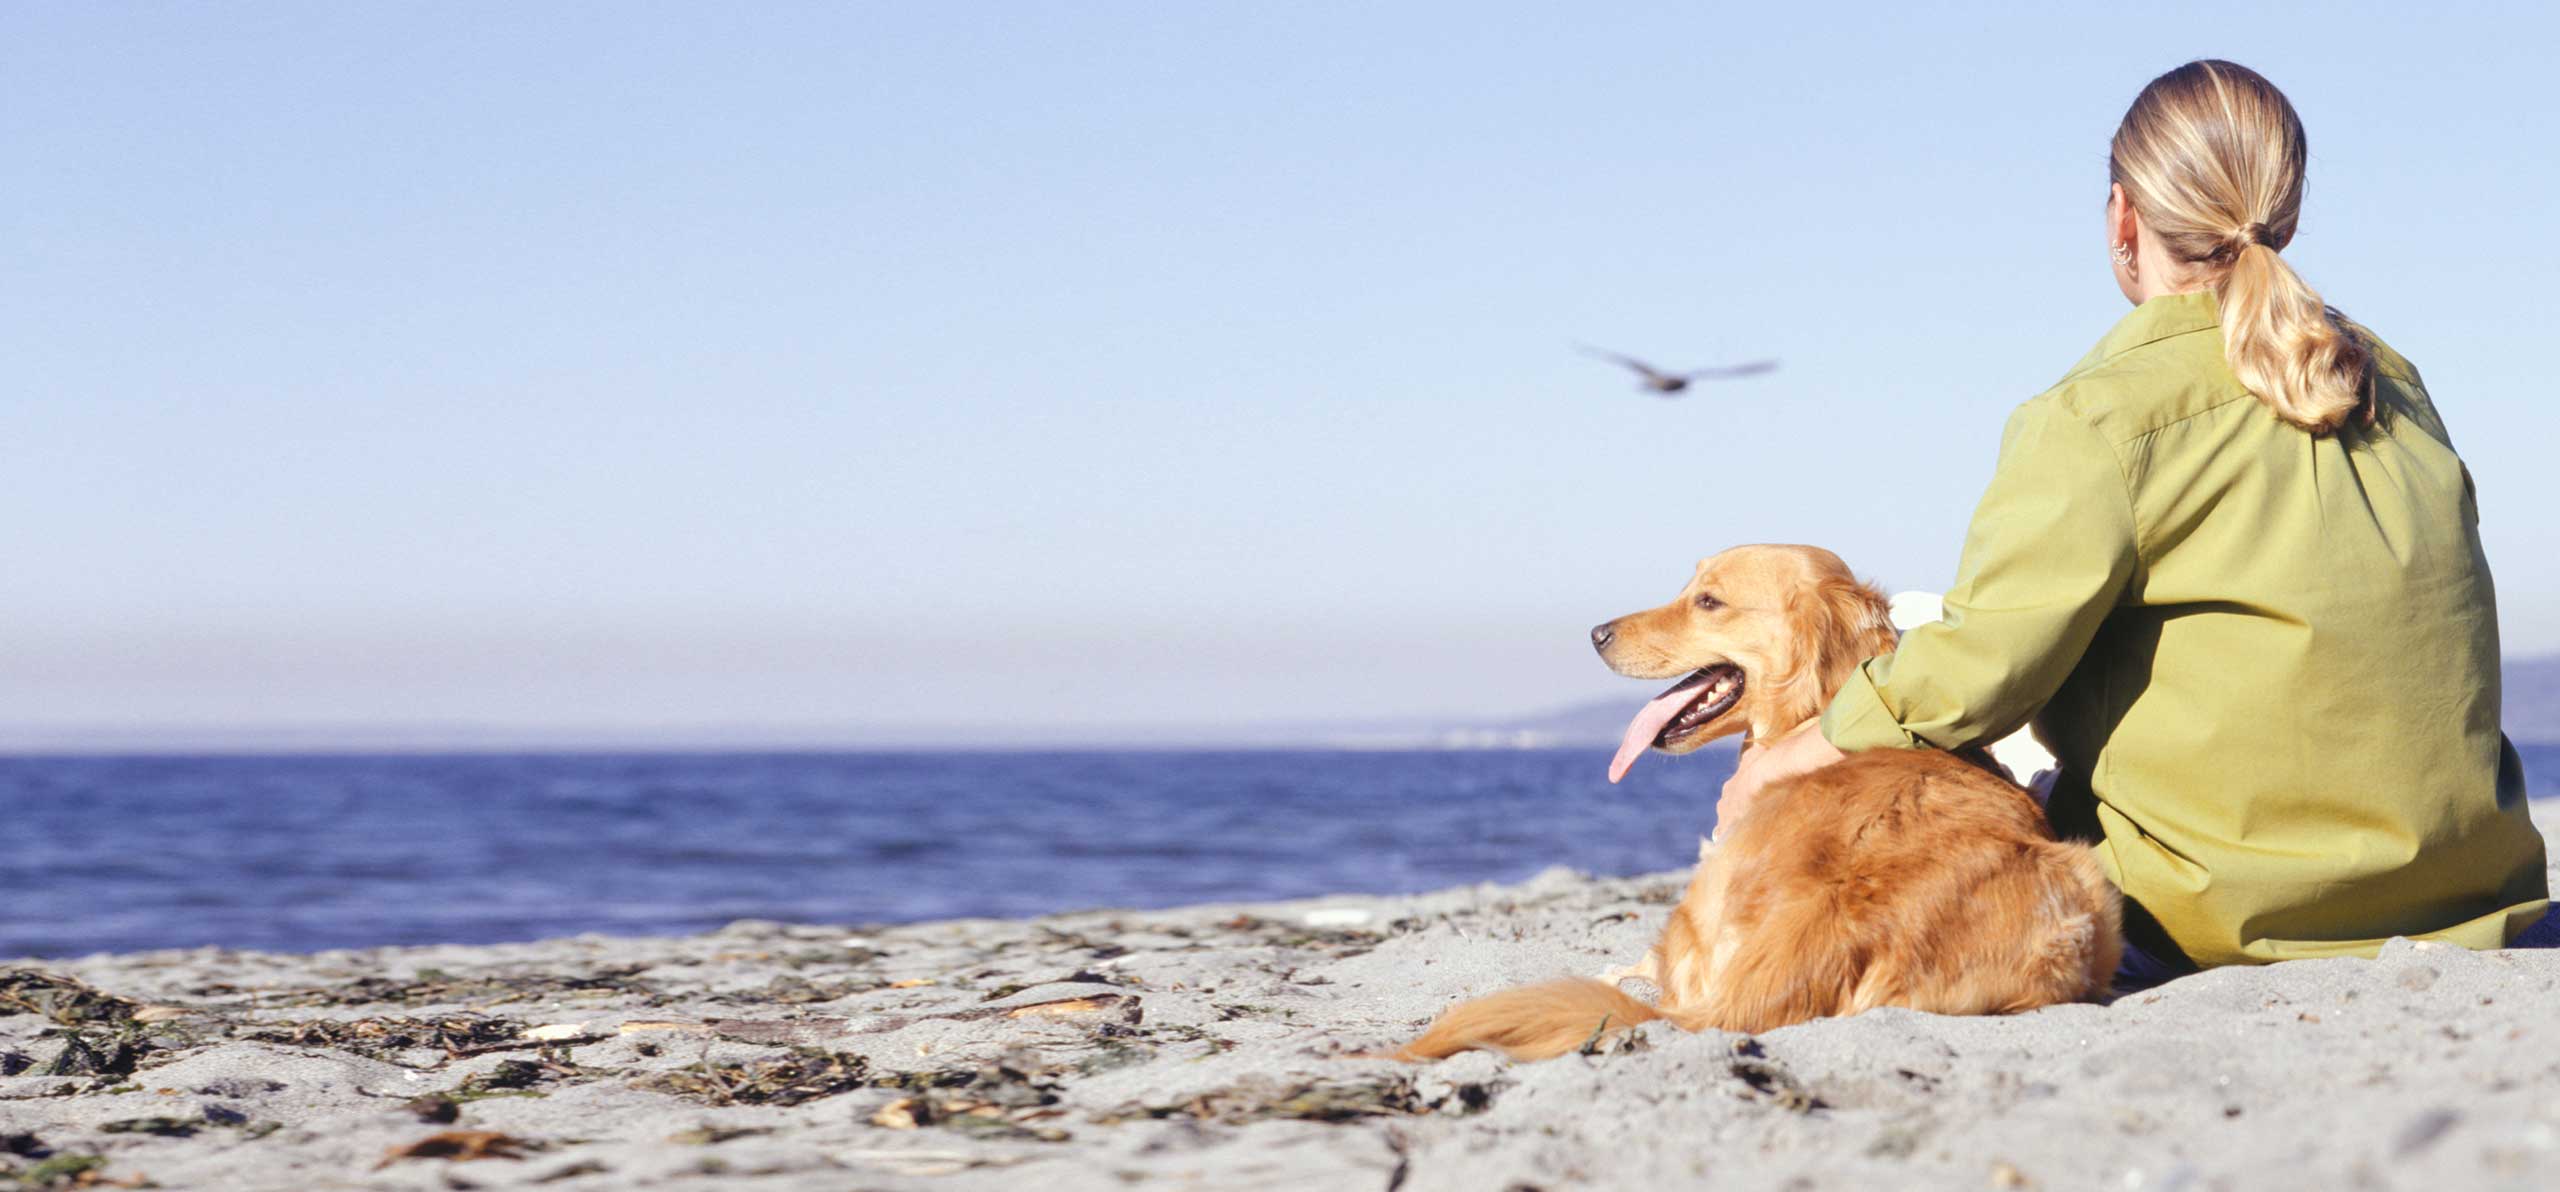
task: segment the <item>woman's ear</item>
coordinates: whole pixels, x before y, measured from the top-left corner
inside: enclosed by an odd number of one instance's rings
[[[2139,305],[2142,299],[2139,279],[2141,250],[2139,221],[2127,194],[2121,183],[2111,183],[2106,212],[2106,232],[2113,276],[2127,300]]]
[[[2111,183],[2106,215],[2106,226],[2110,248],[2120,245],[2130,250],[2138,246],[2138,223],[2133,207],[2121,183]]]

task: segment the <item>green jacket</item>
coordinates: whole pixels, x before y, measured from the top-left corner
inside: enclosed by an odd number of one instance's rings
[[[2179,952],[2201,965],[2371,953],[2394,934],[2498,948],[2541,914],[2547,899],[2543,842],[2528,818],[2521,762],[2502,734],[2494,595],[2469,476],[2411,364],[2377,342],[2377,419],[2319,438],[2283,423],[2245,390],[2226,365],[2215,298],[2201,292],[2153,298],[2127,316],[2062,381],[2012,414],[1992,481],[1973,519],[1942,622],[1911,630],[1896,653],[1867,661],[1828,705],[1822,731],[1838,748],[1961,747],[1997,739],[2033,719],[2063,767],[2048,810],[2061,834],[2091,840],[2127,900],[2128,937],[2171,962]]]

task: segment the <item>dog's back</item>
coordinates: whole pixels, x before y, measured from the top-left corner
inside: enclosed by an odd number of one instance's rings
[[[1698,1005],[1711,1026],[1748,1032],[1890,1004],[1949,1014],[2003,1013],[2103,995],[2118,958],[2116,897],[2087,847],[2055,841],[2030,796],[2015,786],[1936,750],[1873,751],[1769,788],[1719,851],[1748,862],[1725,867],[1716,924],[1699,924],[1718,953],[1691,988],[1665,991],[1665,1001]]]

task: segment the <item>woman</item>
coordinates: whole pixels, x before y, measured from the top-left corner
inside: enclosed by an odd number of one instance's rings
[[[1909,632],[1896,653],[1868,661],[1831,703],[1819,727],[1748,752],[1718,809],[1733,815],[1766,783],[1872,748],[1958,748],[1999,739],[2033,718],[2063,767],[2047,808],[2058,832],[2092,840],[2126,900],[2127,988],[2210,965],[2372,953],[2391,935],[2503,947],[2545,911],[2544,845],[2527,817],[2521,762],[2500,731],[2498,626],[2470,479],[2410,362],[2325,306],[2280,255],[2295,233],[2305,173],[2305,134],[2288,100],[2262,76],[2228,61],[2197,61],[2158,77],[2137,98],[2113,138],[2107,230],[2117,284],[2135,307],[2064,380],[2010,417],[1994,478],[1973,520],[1942,622]]]

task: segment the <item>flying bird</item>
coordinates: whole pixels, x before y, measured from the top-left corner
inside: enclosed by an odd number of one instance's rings
[[[1627,367],[1639,375],[1643,388],[1665,397],[1675,396],[1687,390],[1694,381],[1732,379],[1769,373],[1777,367],[1777,360],[1764,360],[1728,366],[1667,373],[1633,357],[1584,345],[1576,345],[1583,353]]]

